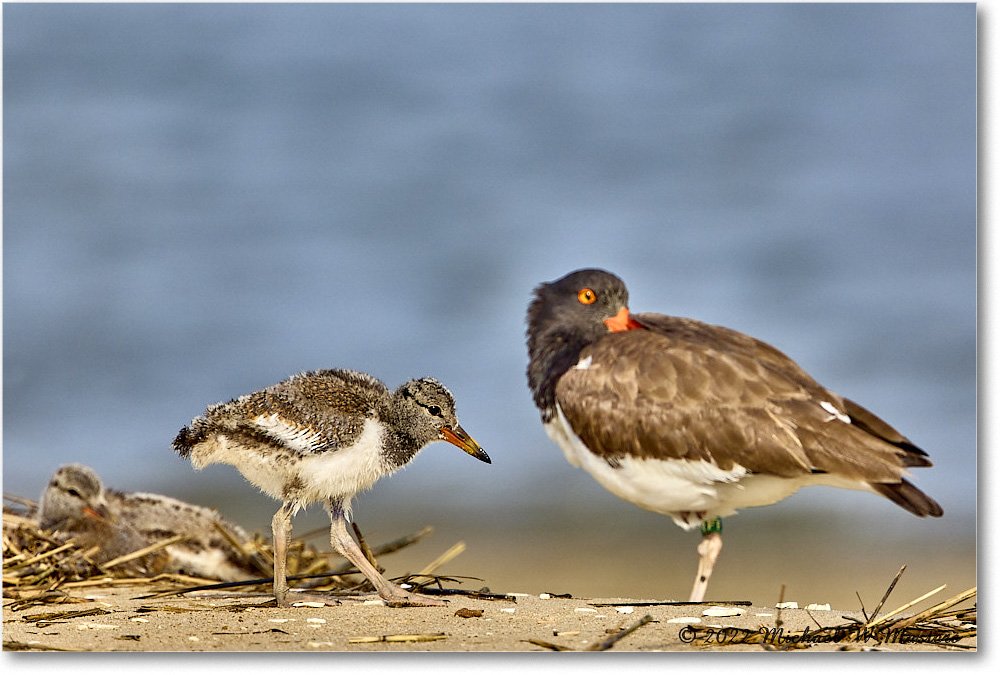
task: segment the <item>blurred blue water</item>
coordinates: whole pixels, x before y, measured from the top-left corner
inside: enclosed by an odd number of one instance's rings
[[[3,487],[7,492],[35,496],[58,464],[88,462],[114,487],[176,493],[246,490],[236,472],[224,467],[196,474],[168,448],[175,433],[208,404],[254,390],[306,368],[349,367],[368,371],[394,386],[413,376],[434,375],[456,392],[462,424],[495,459],[488,468],[448,446],[431,446],[406,472],[378,487],[404,504],[422,498],[495,507],[612,498],[568,465],[542,432],[525,383],[524,313],[533,285],[588,265],[616,271],[630,285],[633,309],[689,316],[746,331],[787,351],[823,383],[873,409],[929,452],[936,465],[915,479],[952,514],[972,514],[976,498],[976,22],[975,5],[8,5],[4,6]],[[775,509],[831,504],[886,513],[894,506],[851,493],[805,492]],[[906,525],[927,533],[932,524],[910,518]]]

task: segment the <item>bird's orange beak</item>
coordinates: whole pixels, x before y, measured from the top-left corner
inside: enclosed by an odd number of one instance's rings
[[[441,439],[453,444],[472,456],[486,463],[491,464],[491,460],[485,451],[462,429],[460,425],[456,425],[454,429],[446,427],[441,429]]]
[[[88,505],[81,508],[82,512],[87,516],[96,520],[103,520],[112,518],[110,512],[102,503],[94,507]]]
[[[606,319],[603,323],[613,332],[619,332],[641,328],[643,326],[632,318],[627,307],[623,307],[616,316]]]

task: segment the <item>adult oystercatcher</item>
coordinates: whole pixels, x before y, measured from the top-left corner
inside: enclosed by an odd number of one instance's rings
[[[735,513],[737,509],[776,503],[806,485],[827,485],[878,493],[918,516],[942,516],[942,507],[904,478],[909,467],[932,466],[925,453],[867,409],[821,386],[790,358],[772,346],[739,332],[689,319],[651,313],[629,314],[627,288],[620,278],[603,270],[583,269],[537,287],[527,312],[528,382],[548,435],[561,447],[569,463],[582,467],[610,492],[645,509],[668,515],[684,530],[701,526],[700,559],[690,601],[701,602],[721,547],[721,518]]]
[[[274,594],[280,607],[303,601],[337,604],[326,598],[299,594],[291,600],[286,578],[286,554],[292,516],[302,507],[313,502],[323,502],[331,519],[331,545],[373,583],[380,597],[391,605],[444,605],[442,601],[408,592],[385,579],[365,556],[347,529],[352,497],[408,463],[425,445],[438,440],[448,441],[480,460],[490,464],[489,456],[458,424],[453,396],[440,382],[430,378],[410,380],[392,392],[382,381],[364,373],[343,369],[304,372],[257,392],[211,406],[177,434],[172,446],[198,469],[214,463],[233,464],[250,483],[284,503],[272,520],[274,555]]]

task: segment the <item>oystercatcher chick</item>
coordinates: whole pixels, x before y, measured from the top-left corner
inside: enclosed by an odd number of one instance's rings
[[[126,564],[126,569],[145,574],[174,573],[226,581],[249,580],[259,575],[250,557],[239,548],[239,543],[248,540],[248,535],[237,525],[226,520],[214,510],[162,495],[106,489],[94,469],[80,464],[70,464],[59,467],[41,496],[38,512],[39,526],[75,539],[82,548],[100,547],[93,560],[99,565],[167,539],[180,535],[184,539]]]
[[[410,380],[394,391],[372,376],[351,370],[323,370],[301,373],[268,388],[210,407],[177,435],[172,446],[198,469],[214,463],[233,464],[251,484],[284,503],[272,519],[274,555],[274,593],[279,607],[303,601],[337,604],[329,599],[295,593],[291,599],[286,579],[286,554],[292,515],[311,502],[323,503],[331,519],[331,545],[373,583],[380,597],[389,605],[444,605],[440,600],[411,593],[386,580],[366,558],[348,530],[352,497],[408,463],[426,445],[439,439],[450,442],[481,461],[491,463],[487,453],[459,426],[452,394],[439,382],[430,378]]]
[[[721,519],[743,508],[774,504],[807,485],[824,485],[875,492],[918,516],[942,516],[942,507],[904,478],[910,467],[931,467],[927,454],[870,411],[820,385],[789,357],[766,343],[727,328],[655,313],[629,314],[627,288],[620,278],[603,270],[584,269],[537,287],[527,312],[528,382],[548,435],[561,447],[569,463],[583,468],[610,492],[647,510],[665,514],[684,530],[701,526],[700,561],[690,600],[701,602],[721,547]]]

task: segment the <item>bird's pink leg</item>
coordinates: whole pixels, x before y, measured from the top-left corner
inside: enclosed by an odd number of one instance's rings
[[[408,592],[384,578],[367,559],[356,542],[347,529],[348,522],[341,508],[330,507],[329,512],[331,520],[331,546],[349,561],[372,582],[381,598],[390,606],[443,606],[447,604],[445,601]]]
[[[709,579],[722,548],[721,525],[721,519],[716,519],[702,524],[702,539],[697,548],[699,556],[699,563],[697,575],[691,593],[689,602],[702,602],[706,593]]]
[[[318,602],[327,605],[336,605],[340,603],[336,600],[316,595],[295,593],[291,593],[287,584],[286,571],[286,560],[288,540],[292,528],[291,523],[292,504],[286,501],[272,519],[272,531],[274,554],[274,561],[273,588],[276,602],[279,607],[291,607],[294,603],[311,602]]]

